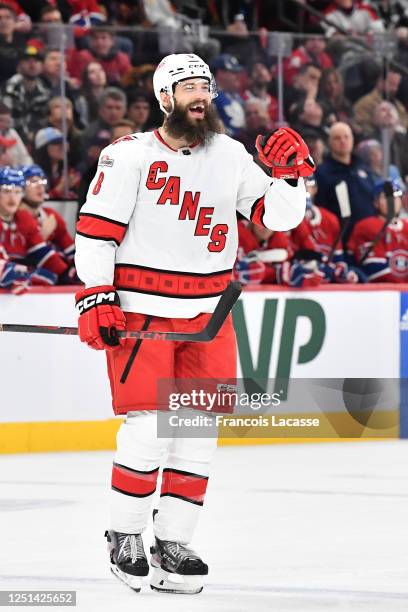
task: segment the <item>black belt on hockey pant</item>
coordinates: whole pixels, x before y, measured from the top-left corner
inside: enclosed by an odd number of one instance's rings
[[[141,345],[143,341],[142,339],[138,339],[135,343],[123,372],[120,379],[120,383],[124,384],[126,381],[133,363],[136,357]],[[150,324],[153,317],[152,315],[147,315],[141,331],[146,331]]]

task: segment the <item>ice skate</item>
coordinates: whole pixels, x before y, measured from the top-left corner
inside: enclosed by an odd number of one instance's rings
[[[156,537],[155,545],[151,547],[150,551],[152,555],[151,562],[154,572],[151,581],[151,589],[161,592],[183,594],[196,594],[201,592],[203,588],[203,576],[208,574],[208,567],[194,551],[183,545],[176,542],[160,540]]]
[[[139,534],[127,534],[116,532],[111,530],[104,533],[108,541],[108,548],[110,555],[111,570],[113,574],[135,591],[139,592],[142,585],[142,578],[148,575],[149,569],[141,535]]]

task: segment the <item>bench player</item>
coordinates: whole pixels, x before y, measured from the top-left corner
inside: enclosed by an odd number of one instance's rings
[[[151,587],[164,592],[198,593],[209,567],[189,547],[204,500],[211,458],[216,446],[215,438],[185,437],[160,438],[157,434],[157,383],[159,379],[234,379],[236,375],[236,348],[231,316],[226,320],[215,340],[208,343],[181,343],[161,341],[125,342],[100,333],[99,327],[192,332],[203,328],[230,279],[238,244],[236,211],[254,222],[282,232],[296,226],[304,217],[305,197],[304,177],[314,170],[306,144],[296,132],[285,128],[257,140],[260,160],[271,168],[269,176],[256,164],[241,144],[224,135],[211,101],[217,93],[209,67],[195,54],[176,54],[165,57],[155,71],[153,82],[156,98],[165,116],[163,124],[157,131],[127,136],[104,148],[77,225],[76,268],[86,287],[77,294],[80,339],[96,350],[106,349],[114,413],[128,415],[118,432],[112,475],[110,542],[111,570],[136,590],[140,590],[142,576],[148,575],[148,565],[142,542],[160,467],[164,466],[159,506],[154,521],[153,572]]]

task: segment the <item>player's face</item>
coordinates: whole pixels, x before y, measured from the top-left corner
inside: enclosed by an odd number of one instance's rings
[[[14,185],[0,185],[0,216],[6,219],[11,219],[14,215],[19,207],[22,199],[23,194],[23,190],[21,187]]]
[[[215,133],[221,133],[222,130],[218,116],[211,103],[211,95],[208,81],[201,79],[189,79],[188,81],[184,81],[176,86],[173,101],[173,109],[171,105],[170,97],[163,94],[162,100],[165,108],[170,112],[165,121],[166,130],[171,137],[178,139],[183,139],[190,143],[197,142],[208,142]]]
[[[25,198],[30,204],[40,206],[38,205],[42,204],[45,198],[47,181],[45,178],[38,176],[33,176],[28,179],[25,186]]]
[[[211,103],[210,84],[206,79],[189,79],[177,84],[174,94],[174,100],[180,109],[184,109],[187,118],[193,123],[204,119],[207,109]]]

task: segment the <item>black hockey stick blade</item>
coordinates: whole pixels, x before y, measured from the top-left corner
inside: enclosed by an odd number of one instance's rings
[[[236,302],[241,292],[242,288],[241,284],[237,282],[230,282],[218,301],[217,305],[208,322],[204,329],[199,332],[194,333],[149,331],[119,331],[115,334],[121,338],[131,339],[176,341],[205,342],[211,341],[217,334],[229,313]],[[68,335],[78,335],[78,328],[74,327],[43,326],[39,325],[0,324],[0,332],[13,332],[34,333]],[[104,334],[108,333],[108,328],[101,328]]]
[[[385,181],[384,186],[384,191],[387,203],[387,219],[389,223],[394,217],[395,215],[395,210],[394,189],[391,181]]]

